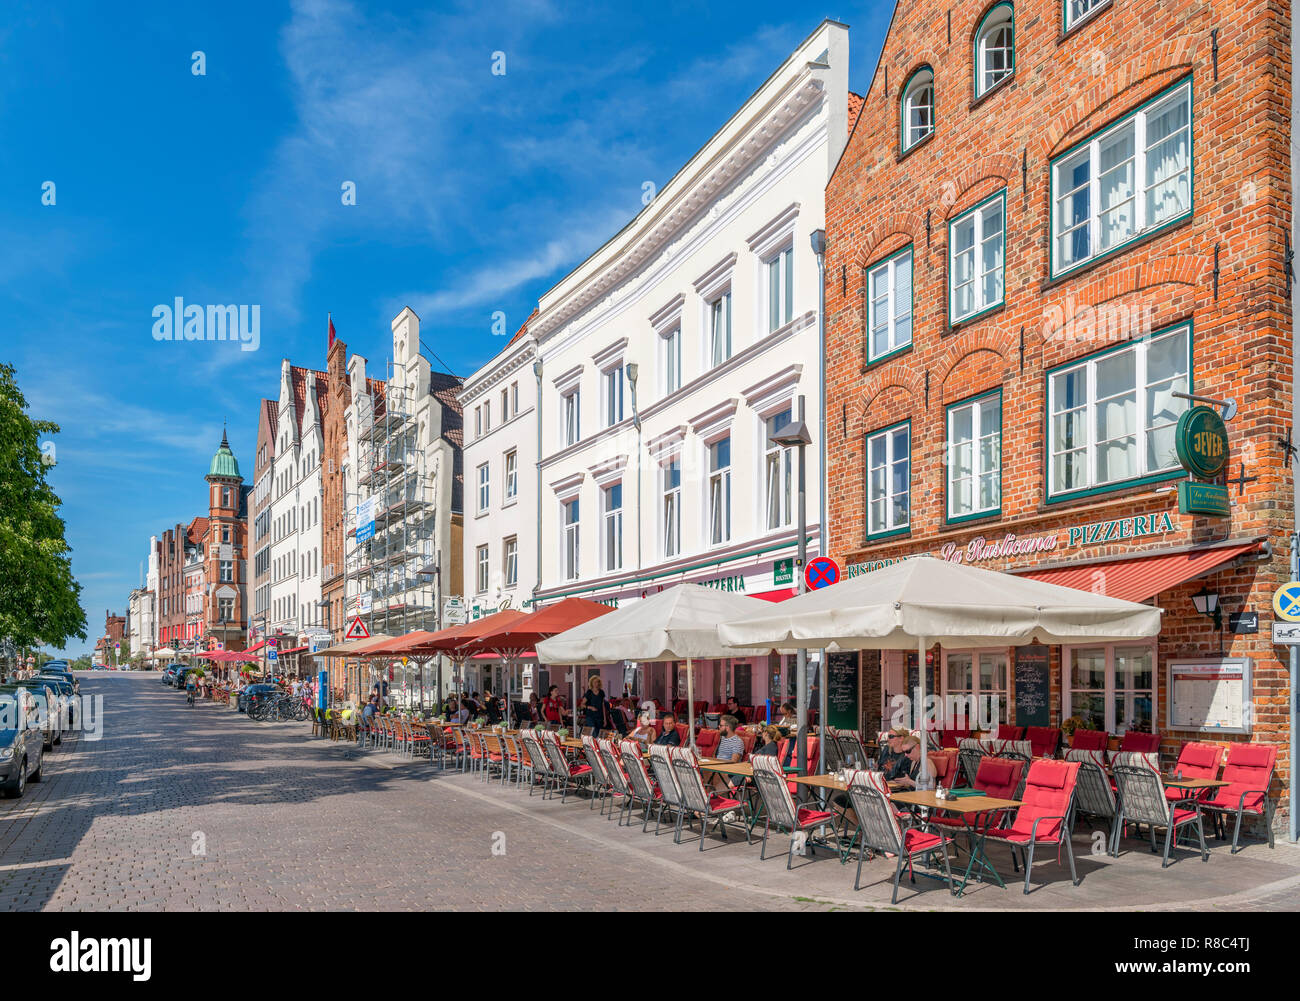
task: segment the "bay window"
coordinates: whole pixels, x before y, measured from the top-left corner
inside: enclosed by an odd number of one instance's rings
[[[867,495],[867,536],[872,537],[905,530],[910,525],[910,421],[868,435],[866,441]]]
[[[1190,404],[1173,393],[1190,393],[1191,327],[1187,323],[1128,345],[1061,366],[1048,372],[1049,446],[1048,499],[1078,492],[1170,473],[1179,466],[1174,439],[1177,421]]]
[[[1192,91],[1190,79],[1174,86],[1151,102],[1053,161],[1051,169],[1053,250],[1051,272],[1054,277],[1170,223],[1189,217],[1192,211]]]

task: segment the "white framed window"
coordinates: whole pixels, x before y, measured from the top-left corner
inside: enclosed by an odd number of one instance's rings
[[[999,391],[947,408],[947,513],[950,520],[990,513],[1000,509],[1001,466],[1001,395]]]
[[[477,513],[485,513],[490,507],[490,466],[487,462],[477,467]]]
[[[682,339],[680,327],[676,327],[661,337],[661,349],[664,395],[670,395],[682,387]]]
[[[1048,372],[1049,453],[1048,498],[1164,474],[1178,468],[1175,440],[1176,422],[1190,404],[1173,393],[1190,393],[1191,326],[1184,324],[1141,340],[1054,368]]]
[[[1062,647],[1063,701],[1062,718],[1078,717],[1084,728],[1103,730],[1113,735],[1120,735],[1131,729],[1137,732],[1153,732],[1157,731],[1156,678],[1157,655],[1154,643],[1121,644]]]
[[[510,411],[512,415],[517,415],[519,411],[519,385],[517,381],[511,383],[510,390]]]
[[[912,337],[913,287],[913,249],[909,246],[867,270],[868,302],[868,361],[873,361],[910,345]]]
[[[935,125],[935,104],[934,73],[928,65],[915,71],[909,78],[903,89],[901,104],[901,151],[906,152],[934,133]]]
[[[483,405],[483,426],[484,434],[491,430],[491,416],[490,401],[485,401]]]
[[[623,567],[622,536],[623,515],[622,510],[622,483],[616,483],[602,489],[603,523],[602,554],[603,568],[606,572],[619,571]]]
[[[476,407],[474,412],[475,422],[475,436],[476,438],[481,436],[483,432],[482,419],[482,406]]]
[[[708,479],[707,483],[709,518],[709,544],[715,546],[727,543],[731,537],[731,440],[729,435],[707,445],[708,467]]]
[[[622,421],[624,416],[624,391],[625,381],[623,364],[619,365],[602,373],[602,395],[604,426],[611,427]]]
[[[732,340],[731,331],[731,293],[729,289],[716,299],[710,302],[708,308],[708,317],[710,368],[720,365],[731,357]]]
[[[1100,255],[1113,250],[1146,233],[1192,214],[1193,157],[1191,128],[1192,91],[1190,79],[1176,85],[1120,121],[1052,161],[1052,276],[1060,275]]]
[[[764,422],[764,484],[765,522],[767,530],[774,530],[790,526],[793,522],[794,476],[795,449],[771,443],[771,436],[792,421],[792,409],[787,408],[766,418]]]
[[[561,405],[562,409],[562,415],[563,441],[566,446],[576,444],[580,439],[580,392],[577,388],[562,397]]]
[[[974,728],[978,717],[969,715],[976,706],[983,706],[986,699],[991,700],[995,720],[1000,723],[1009,723],[1010,686],[1009,654],[1006,648],[988,650],[944,650],[943,689],[945,696],[980,700],[975,703],[966,703],[968,718],[963,727]]]
[[[1014,12],[1012,3],[1004,2],[994,6],[985,15],[976,33],[974,61],[975,73],[975,97],[981,97],[1014,73]]]
[[[510,450],[504,454],[504,496],[506,501],[516,499],[518,491],[518,459],[517,450]]]
[[[229,583],[233,582],[233,561],[223,560],[219,562],[219,581],[225,583]]]
[[[563,572],[566,580],[577,580],[580,572],[579,532],[580,528],[580,519],[579,500],[577,497],[562,502],[563,548]]]
[[[1065,0],[1065,19],[1064,30],[1069,31],[1090,17],[1097,11],[1104,7],[1108,6],[1111,0]]]
[[[518,582],[518,538],[513,536],[503,540],[503,579],[505,587],[515,587]]]
[[[488,590],[489,582],[490,555],[488,545],[483,545],[476,548],[476,593],[484,593]]]
[[[670,558],[679,555],[681,551],[681,463],[680,454],[666,461],[661,467],[661,532],[664,558]]]
[[[510,398],[508,389],[503,389],[500,394],[501,412],[501,418],[503,424],[511,418]]]
[[[949,225],[950,322],[955,323],[969,319],[1001,303],[1004,297],[1006,235],[1005,230],[1005,191],[1001,191],[955,219]]]
[[[904,530],[910,525],[910,422],[905,422],[868,435],[866,439],[867,493],[867,536],[871,537]]]
[[[794,280],[793,257],[793,245],[780,251],[764,263],[765,279],[767,294],[768,331],[771,332],[791,322],[793,315],[793,290]]]

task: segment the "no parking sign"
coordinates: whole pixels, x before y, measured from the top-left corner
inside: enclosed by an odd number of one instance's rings
[[[840,579],[841,571],[839,564],[831,557],[818,557],[809,561],[805,569],[805,582],[810,591],[826,587],[835,583]]]

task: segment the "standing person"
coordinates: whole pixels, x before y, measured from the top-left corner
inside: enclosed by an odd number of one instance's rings
[[[558,686],[550,685],[541,704],[542,722],[559,725],[562,721],[561,704],[557,696]]]
[[[535,691],[530,694],[529,701],[530,722],[535,723],[543,721],[541,702]]]
[[[597,735],[605,726],[606,720],[609,716],[609,703],[607,694],[603,691],[601,677],[594,673],[589,680],[589,687],[581,699],[580,706],[584,713],[584,726],[592,729]]]
[[[493,695],[490,689],[485,689],[485,697],[484,708],[488,725],[493,725],[500,722],[502,716],[500,699]]]

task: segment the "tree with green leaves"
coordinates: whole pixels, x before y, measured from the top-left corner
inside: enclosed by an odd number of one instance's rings
[[[40,436],[59,433],[58,424],[29,417],[27,402],[17,385],[15,368],[0,363],[0,488],[0,634],[21,648],[42,644],[61,648],[72,636],[85,640],[87,624],[80,603],[80,586],[73,577],[64,524],[58,513],[61,501],[48,482],[49,466],[42,451]]]

